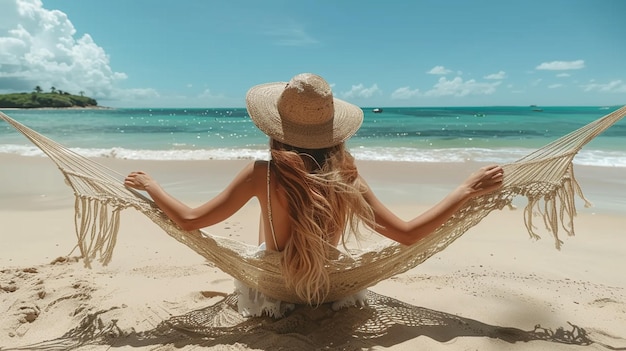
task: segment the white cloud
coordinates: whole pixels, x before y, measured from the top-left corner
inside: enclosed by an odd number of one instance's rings
[[[402,87],[397,89],[391,94],[391,98],[393,99],[402,100],[409,99],[416,96],[419,96],[420,91],[417,89],[411,90],[408,86],[406,87]]]
[[[594,83],[593,81],[588,84],[582,85],[582,88],[587,92],[591,91],[595,91],[615,93],[626,93],[626,83],[621,80],[614,80],[608,83]]]
[[[211,92],[211,90],[207,88],[202,93],[198,95],[198,98],[203,100],[206,99],[221,99],[226,98],[222,95],[217,95]]]
[[[552,89],[559,88],[565,86],[562,84],[551,84],[553,85],[549,85],[548,88]]]
[[[581,69],[585,67],[584,60],[578,60],[574,61],[558,61],[546,62],[542,63],[535,68],[538,70],[576,70]]]
[[[367,88],[362,84],[352,86],[350,91],[345,92],[341,93],[343,98],[369,98],[376,94],[380,94],[383,92],[378,88],[377,84],[373,84],[371,87]]]
[[[275,38],[274,44],[281,46],[305,46],[319,43],[318,41],[307,33],[302,25],[298,22],[291,20],[286,21],[281,21],[280,25],[267,30],[265,34]]]
[[[153,100],[161,98],[160,94],[155,90],[151,88],[139,88],[135,89],[112,90],[110,95],[106,98],[122,103],[134,103],[139,100],[144,101],[149,100]]]
[[[569,77],[572,75],[568,73],[560,73],[556,75],[556,77],[563,78]]]
[[[41,0],[3,0],[0,9],[0,91],[29,91],[38,85],[46,91],[53,86],[58,89],[72,93],[84,92],[88,95],[97,98],[110,98],[115,95],[115,84],[128,78],[125,73],[114,72],[110,65],[109,58],[104,49],[96,44],[88,33],[79,38],[75,38],[76,30],[66,14],[60,11],[44,9]],[[137,92],[129,91],[132,95]]]
[[[501,83],[500,81],[491,83],[486,83],[478,82],[472,79],[467,81],[463,81],[463,78],[457,77],[451,80],[447,80],[445,77],[441,77],[432,89],[425,93],[426,96],[458,96],[460,97],[470,95],[489,95],[494,93],[496,89]]]
[[[436,66],[426,73],[430,74],[439,75],[444,75],[448,74],[452,72],[451,70],[447,69],[443,66]]]
[[[506,78],[506,74],[504,71],[500,71],[497,73],[491,74],[484,77],[484,79],[495,80],[501,80],[505,78]]]

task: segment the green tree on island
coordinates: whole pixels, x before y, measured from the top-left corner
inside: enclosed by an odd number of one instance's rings
[[[31,92],[4,94],[0,94],[0,108],[58,108],[81,107],[93,107],[98,106],[96,99],[85,96],[82,90],[79,95],[74,95],[62,90],[57,90],[54,86],[50,88],[50,92],[46,94],[38,84]]]

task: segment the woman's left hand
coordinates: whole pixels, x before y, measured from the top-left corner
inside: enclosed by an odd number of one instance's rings
[[[155,182],[155,180],[151,176],[146,173],[142,171],[135,171],[137,172],[132,172],[126,177],[124,181],[124,185],[135,189],[142,190],[146,190],[149,186]]]

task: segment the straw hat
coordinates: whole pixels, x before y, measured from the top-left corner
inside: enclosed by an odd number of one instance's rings
[[[293,77],[289,82],[279,82],[262,84],[252,87],[248,92],[246,98],[247,109],[251,118],[260,130],[270,137],[288,145],[308,149],[318,149],[330,147],[339,144],[352,136],[359,128],[363,120],[363,111],[359,107],[333,97],[329,84],[320,76],[309,73],[303,73]]]

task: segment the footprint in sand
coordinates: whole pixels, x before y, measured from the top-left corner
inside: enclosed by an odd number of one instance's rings
[[[611,305],[619,304],[618,302],[610,298],[600,298],[590,302],[590,305],[596,306],[602,308]]]
[[[229,295],[225,293],[217,291],[200,291],[200,295],[205,298],[209,298],[208,299],[215,297],[225,297]]]
[[[21,323],[31,323],[35,321],[40,314],[41,310],[39,306],[35,303],[22,301],[16,309],[16,314],[17,320]]]
[[[4,319],[4,321],[15,328],[21,325],[33,323],[41,314],[41,309],[37,301],[41,300],[46,296],[46,292],[44,282],[38,275],[38,269],[33,267],[18,269],[7,269],[0,271],[0,292],[4,292],[9,293],[0,300],[0,308],[13,318]]]
[[[17,286],[16,286],[14,281],[11,281],[7,282],[0,282],[0,290],[2,290],[9,293],[14,292],[17,290]]]

